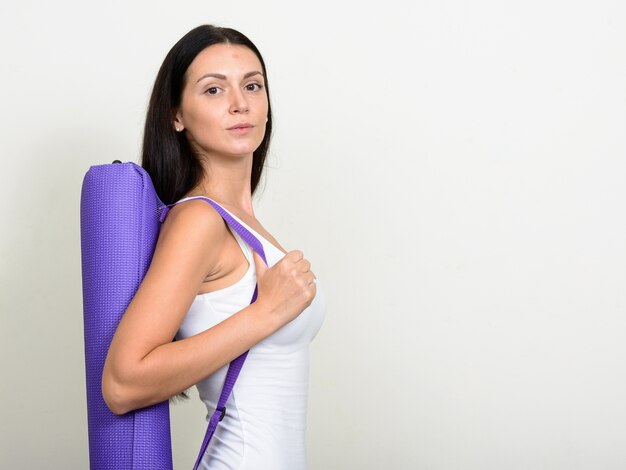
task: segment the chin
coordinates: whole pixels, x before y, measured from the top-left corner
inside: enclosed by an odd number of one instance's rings
[[[260,146],[261,142],[256,143],[256,141],[254,144],[246,145],[236,146],[231,149],[231,153],[235,155],[239,155],[243,156],[249,154],[251,154]]]

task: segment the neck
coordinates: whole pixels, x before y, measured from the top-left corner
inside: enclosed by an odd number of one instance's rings
[[[189,192],[188,196],[205,196],[228,208],[244,212],[255,218],[252,204],[251,183],[252,154],[244,156],[214,157],[204,158],[202,162],[204,173],[203,178],[193,190]]]

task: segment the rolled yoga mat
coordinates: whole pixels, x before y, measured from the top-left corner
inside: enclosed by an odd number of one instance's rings
[[[90,167],[83,181],[80,212],[83,290],[85,355],[90,465],[91,470],[172,470],[169,406],[168,401],[119,416],[112,413],[104,402],[101,389],[103,367],[111,341],[120,320],[149,267],[160,227],[159,217],[163,207],[145,170],[133,163],[115,163]]]

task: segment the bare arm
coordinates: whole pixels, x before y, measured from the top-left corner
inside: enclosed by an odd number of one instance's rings
[[[221,217],[215,210],[203,201],[190,201],[172,209],[161,230],[151,265],[135,296],[129,305],[114,335],[104,367],[102,386],[105,402],[114,413],[120,414],[163,401],[185,390],[205,378],[278,329],[283,324],[273,315],[269,315],[258,301],[233,315],[223,322],[199,334],[181,341],[172,341],[204,278],[217,265],[219,252],[228,234]]]

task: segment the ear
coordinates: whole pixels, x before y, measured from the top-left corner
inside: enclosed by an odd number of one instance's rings
[[[182,114],[176,109],[175,108],[172,112],[172,123],[174,127],[177,132],[181,132],[183,131],[185,127],[182,120]]]

